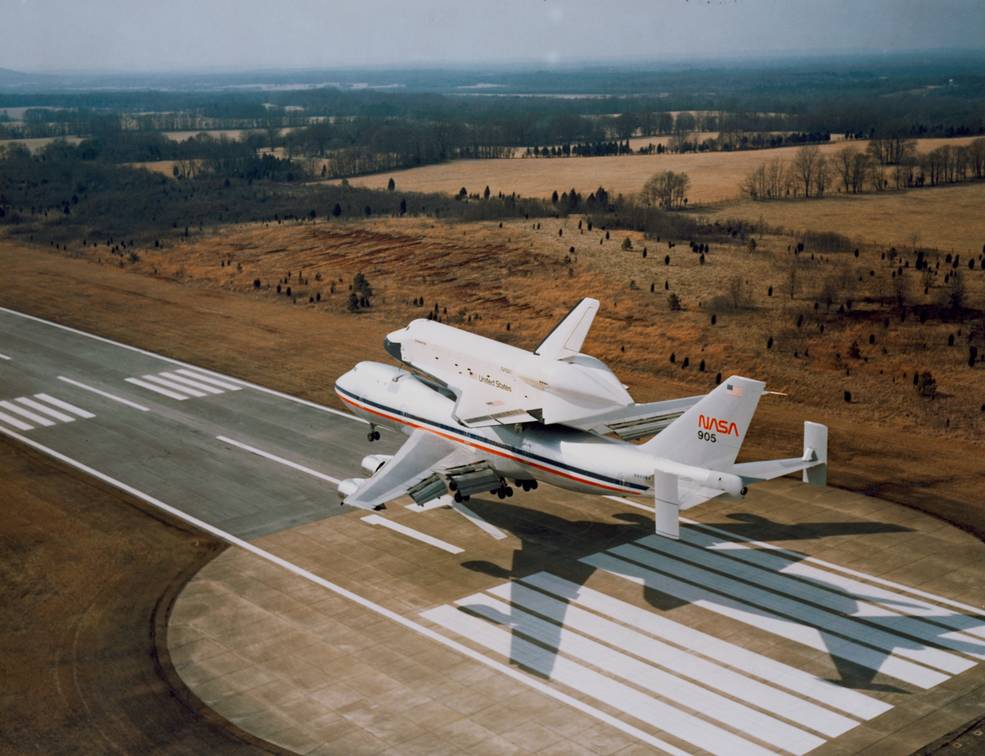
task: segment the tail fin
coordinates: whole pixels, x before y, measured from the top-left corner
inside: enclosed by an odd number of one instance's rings
[[[681,463],[719,470],[728,470],[734,463],[765,387],[763,382],[737,376],[728,378],[651,440],[641,446],[646,452]]]
[[[584,298],[557,324],[534,351],[534,353],[551,359],[562,359],[579,353],[597,312],[599,308],[599,301],[591,298]]]

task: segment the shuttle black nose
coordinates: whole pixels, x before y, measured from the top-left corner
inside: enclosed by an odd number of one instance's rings
[[[385,338],[384,343],[385,350],[393,357],[399,361],[403,362],[402,355],[401,344],[390,340],[389,338]]]

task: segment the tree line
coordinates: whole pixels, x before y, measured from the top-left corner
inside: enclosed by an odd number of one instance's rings
[[[898,190],[985,179],[985,138],[979,138],[966,145],[944,145],[923,153],[917,153],[917,141],[896,136],[870,140],[864,152],[851,143],[831,154],[825,154],[816,146],[801,147],[789,162],[778,158],[762,163],[743,180],[741,187],[742,194],[754,200],[773,200],[789,198],[820,198],[832,192],[855,194],[870,191]]]

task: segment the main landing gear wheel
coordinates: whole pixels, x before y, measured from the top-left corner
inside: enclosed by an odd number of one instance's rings
[[[515,480],[516,485],[520,488],[525,492],[537,489],[539,483],[534,479],[525,479],[521,480]]]
[[[503,499],[505,498],[512,497],[514,492],[512,488],[505,485],[496,490],[496,494],[499,499]]]

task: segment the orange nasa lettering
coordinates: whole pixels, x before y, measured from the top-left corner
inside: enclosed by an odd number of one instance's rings
[[[699,414],[698,425],[704,430],[716,431],[718,433],[725,435],[731,435],[740,436],[738,428],[735,422]]]

